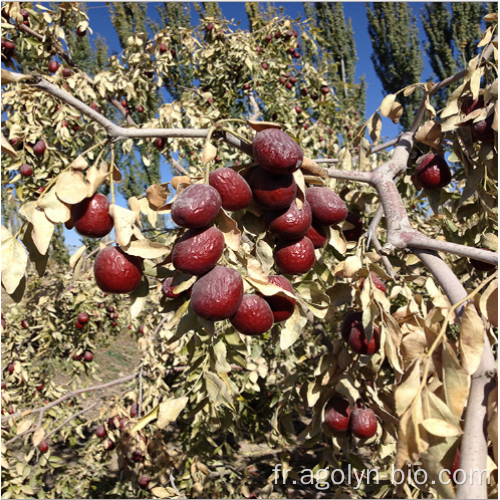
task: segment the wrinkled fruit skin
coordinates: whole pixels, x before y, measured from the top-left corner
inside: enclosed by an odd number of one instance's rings
[[[99,252],[95,260],[94,267],[94,274],[97,286],[104,292],[116,294],[130,293],[134,291],[140,283],[142,275],[142,261],[139,257],[127,255],[124,251],[117,247],[107,247]]]
[[[380,334],[378,329],[375,325],[373,328],[372,337],[368,344],[367,341],[362,323],[362,312],[358,311],[354,311],[347,314],[344,318],[341,328],[341,335],[345,342],[347,342],[353,351],[359,354],[371,355],[378,351],[380,347]]]
[[[249,335],[253,336],[260,335],[266,332],[272,327],[273,321],[273,314],[269,305],[265,300],[257,295],[251,294],[244,294],[241,304],[236,313],[231,319],[232,326],[239,332],[245,335]]]
[[[494,132],[492,127],[493,119],[493,115],[489,115],[486,119],[472,124],[471,131],[472,136],[474,140],[487,143],[495,143],[495,137]]]
[[[222,168],[209,173],[209,184],[217,190],[222,200],[222,207],[227,210],[232,211],[243,209],[249,206],[252,200],[252,192],[247,182],[240,174],[229,168]]]
[[[113,227],[113,220],[109,213],[110,202],[105,196],[99,193],[95,193],[92,197],[86,198],[81,202],[75,205],[74,212],[74,227],[80,235],[92,238],[100,238],[105,236],[110,233]]]
[[[217,227],[208,227],[210,228],[192,229],[188,230],[176,243],[172,255],[172,260],[174,268],[186,274],[198,276],[204,274],[212,269],[217,263],[223,252],[225,242],[223,233]]]
[[[201,317],[208,320],[217,321],[228,319],[235,315],[242,302],[243,296],[243,280],[240,274],[236,270],[220,266],[217,266],[202,277],[194,284],[192,294],[191,305],[195,313]]]
[[[347,430],[349,426],[351,413],[352,413],[349,403],[346,399],[336,397],[329,401],[327,408],[325,410],[325,416],[324,421],[327,426],[334,431],[339,432],[343,432]]]
[[[272,234],[276,237],[285,240],[293,240],[305,236],[311,226],[312,220],[312,214],[310,208],[309,203],[305,202],[301,210],[299,210],[294,200],[288,209],[277,211],[268,211],[265,215],[265,221],[266,225]]]
[[[303,160],[303,153],[299,145],[289,136],[283,131],[276,129],[266,129],[256,134],[253,141],[253,153],[256,160],[260,166],[271,173],[278,175],[290,174],[299,169]]]
[[[172,206],[171,215],[174,222],[181,227],[190,228],[201,228],[210,225],[214,220],[221,208],[222,202],[220,195],[213,187],[205,184],[196,184],[189,186],[183,190]]]
[[[161,290],[163,295],[169,298],[176,298],[182,295],[183,295],[184,292],[177,294],[173,292],[174,288],[178,285],[173,286],[171,285],[174,278],[170,277],[164,280]]]
[[[276,295],[272,296],[265,296],[260,294],[262,297],[269,305],[273,314],[274,323],[285,321],[292,316],[295,308],[295,300],[289,297],[285,297]],[[273,275],[268,277],[270,283],[275,285],[295,295],[295,292],[290,282],[283,276]]]
[[[353,410],[351,417],[351,428],[353,435],[359,438],[363,439],[367,439],[372,437],[376,434],[377,428],[377,420],[374,412],[370,409],[358,409]]]
[[[315,260],[314,248],[312,243],[306,236],[300,239],[291,241],[280,240],[276,246],[274,254],[274,258],[275,264],[280,271],[285,274],[296,275],[305,274],[313,267]]]
[[[326,228],[322,226],[315,222],[312,222],[312,224],[305,236],[309,238],[313,244],[314,248],[317,249],[321,248],[327,244],[328,240],[328,234]]]
[[[345,204],[338,195],[328,188],[324,187],[311,187],[306,190],[306,199],[310,205],[314,221],[323,226],[329,226],[344,221],[347,215],[347,208]]]
[[[430,153],[421,157],[417,162],[415,174],[418,182],[423,188],[431,190],[440,189],[448,185],[451,181],[452,177],[450,169],[445,159],[438,155]]]
[[[353,228],[343,230],[343,234],[347,242],[348,241],[358,241],[362,235],[364,231],[362,218],[358,214],[352,213],[348,213],[345,220],[354,226]]]
[[[273,175],[260,167],[256,167],[253,171],[250,180],[250,184],[255,202],[263,208],[267,210],[277,210],[288,209],[295,198],[297,187],[293,175]]]
[[[29,165],[27,164],[23,164],[19,169],[20,174],[24,177],[30,177],[34,172],[33,168]]]
[[[37,155],[39,156],[43,155],[46,149],[46,144],[42,141],[37,141],[33,148],[33,152]]]
[[[374,286],[385,294],[387,290],[384,281],[380,279],[377,275],[371,272],[370,274],[371,282],[372,280]],[[360,284],[361,288],[363,287],[365,280],[365,278],[363,278]]]
[[[476,270],[485,272],[490,271],[496,268],[496,266],[492,264],[485,262],[473,259],[469,259],[471,264]],[[482,249],[488,251],[488,249],[484,248]]]

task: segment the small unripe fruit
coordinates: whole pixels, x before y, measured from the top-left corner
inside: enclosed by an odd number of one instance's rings
[[[68,78],[71,77],[72,73],[72,70],[68,68],[64,68],[63,67],[62,74],[64,78]]]
[[[78,321],[82,324],[84,324],[88,322],[90,318],[88,314],[86,313],[80,313],[78,316]]]
[[[438,155],[430,153],[419,158],[416,165],[415,175],[418,182],[422,187],[430,190],[441,189],[451,182],[452,177],[450,169],[445,159]]]
[[[130,293],[134,291],[140,283],[142,276],[142,261],[140,258],[126,254],[121,248],[115,247],[107,247],[99,252],[95,260],[94,267],[94,274],[97,285],[102,291],[115,294]]]
[[[46,149],[46,145],[44,141],[39,140],[36,143],[33,147],[33,151],[36,155],[40,156],[43,155]]]
[[[324,421],[326,425],[336,432],[343,432],[348,429],[352,410],[351,409],[349,403],[346,399],[335,397],[329,401],[327,408],[325,410],[325,416]]]
[[[23,164],[19,169],[20,174],[24,177],[29,177],[33,175],[34,172],[33,167],[27,164]]]
[[[205,184],[193,184],[184,189],[172,205],[171,215],[172,219],[177,225],[187,228],[201,228],[211,224],[221,209],[222,201],[221,197],[215,188]]]
[[[58,62],[54,61],[50,61],[48,66],[48,70],[52,73],[56,73],[59,68],[59,66]]]
[[[285,321],[293,315],[296,301],[294,299],[287,296],[274,295],[270,296],[266,296],[259,294],[269,305],[273,314],[273,322],[276,323]],[[290,282],[284,276],[272,275],[268,277],[270,283],[279,287],[295,295],[295,292]]]
[[[334,224],[337,224],[345,219],[347,215],[347,208],[345,204],[338,195],[328,188],[324,187],[311,187],[306,190],[306,198],[310,205],[314,221],[323,226],[330,226]]]
[[[375,413],[370,409],[363,409],[357,408],[352,412],[350,426],[351,424],[351,430],[354,436],[363,439],[368,439],[372,437],[376,434],[377,428],[377,421]]]
[[[109,213],[110,202],[105,196],[99,193],[95,193],[92,197],[86,198],[81,202],[75,205],[74,212],[74,227],[80,235],[92,238],[100,238],[105,236],[111,232],[114,222]]]
[[[344,236],[347,241],[359,241],[359,240],[364,232],[363,222],[361,217],[357,214],[353,213],[348,213],[345,220],[354,226],[353,228],[347,229],[342,230]]]
[[[239,332],[245,335],[255,336],[260,335],[266,332],[272,327],[273,321],[273,314],[270,307],[266,301],[257,295],[249,294],[244,294],[241,304],[236,313],[231,319],[232,326]]]
[[[255,202],[264,209],[271,210],[277,210],[288,209],[295,198],[297,187],[294,178],[292,174],[284,175],[274,175],[260,167],[256,167],[253,171],[249,182]]]
[[[302,237],[301,239],[290,241],[280,240],[276,246],[274,254],[274,259],[276,267],[284,274],[297,275],[305,274],[313,267],[315,260],[314,248],[312,242],[306,237]]]
[[[39,445],[39,449],[41,453],[46,453],[48,451],[49,447],[48,443],[45,441],[41,441]]]
[[[277,129],[266,129],[257,133],[254,138],[252,146],[254,157],[261,167],[273,174],[280,175],[290,174],[299,169],[303,160],[303,153],[300,147],[289,135],[282,131]]]
[[[91,362],[93,359],[93,353],[92,353],[89,351],[85,351],[84,356],[84,361],[89,362]]]

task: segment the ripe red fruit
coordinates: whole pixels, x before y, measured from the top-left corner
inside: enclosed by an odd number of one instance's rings
[[[146,71],[145,70],[144,75],[147,77],[151,79],[152,77],[153,79],[154,73],[153,71]]]
[[[268,67],[267,63],[264,62],[262,63],[261,64],[262,69],[267,70],[268,68]]]
[[[118,325],[117,324],[114,320],[112,323],[113,328],[114,327]]]
[[[78,361],[82,360],[83,356],[83,354],[79,354],[75,353],[72,355],[72,359],[76,361]]]
[[[243,88],[247,91],[250,90],[251,87],[250,84],[245,84]]]
[[[86,313],[79,313],[78,317],[78,321],[83,324],[87,323],[88,322],[90,318],[88,314]]]
[[[165,43],[160,43],[159,48],[159,52],[161,53],[165,53],[167,51],[167,47]]]
[[[289,80],[291,84],[292,82],[292,85],[296,85],[295,84],[297,81],[298,80],[294,77],[290,77]]]
[[[318,95],[315,93],[311,95],[311,99],[314,101],[316,101],[318,99]]]
[[[307,237],[311,240],[315,249],[321,248],[327,244],[328,240],[327,230],[322,226],[315,222],[313,222],[311,226],[305,235]]]
[[[139,329],[139,333],[144,335],[145,333],[145,325],[141,325],[141,327]]]
[[[30,177],[34,172],[33,167],[27,164],[23,164],[19,169],[20,174],[24,177]]]
[[[272,327],[273,321],[273,314],[270,307],[266,301],[257,295],[251,294],[244,294],[241,304],[236,313],[231,319],[231,324],[236,330],[245,335],[249,335],[253,336],[260,335],[268,331]]]
[[[138,404],[132,404],[130,410],[130,417],[133,418],[137,417],[138,411]]]
[[[158,149],[162,149],[164,145],[164,139],[162,138],[157,138],[154,143],[155,145]]]
[[[195,184],[189,186],[183,190],[177,199],[173,202],[171,213],[172,220],[179,226],[187,228],[201,228],[211,224],[221,209],[222,201],[221,197],[215,188],[209,185],[203,184]]]
[[[72,70],[68,68],[63,68],[62,73],[63,77],[65,78],[69,78],[72,74]]]
[[[41,141],[37,141],[35,145],[33,147],[33,151],[36,155],[40,156],[43,155],[46,149],[46,145],[45,142],[40,140]]]
[[[80,235],[92,238],[100,238],[105,236],[110,233],[113,227],[113,220],[109,213],[110,202],[105,196],[99,193],[95,193],[92,197],[86,198],[81,202],[75,205],[74,212],[74,227]]]
[[[40,391],[44,388],[44,384],[43,383],[41,384],[37,386],[36,387],[37,391]]]
[[[140,283],[142,276],[142,260],[135,256],[128,255],[124,251],[117,247],[107,247],[99,252],[95,260],[94,267],[94,274],[97,285],[102,291],[115,294],[130,293],[134,291]]]
[[[286,87],[288,90],[292,89],[293,85],[289,82],[286,83]]]
[[[370,409],[363,409],[357,408],[352,412],[350,425],[352,433],[357,437],[363,439],[367,439],[372,437],[376,434],[377,428],[377,420],[374,412]]]
[[[174,268],[186,274],[195,275],[203,275],[215,266],[223,253],[225,242],[223,233],[217,227],[208,227],[210,228],[191,229],[184,234],[176,243],[172,255],[172,260]]]
[[[149,476],[141,476],[141,477],[138,482],[140,488],[145,489],[147,488],[151,479]]]
[[[294,200],[288,209],[284,209],[279,211],[269,211],[265,213],[265,224],[273,235],[278,238],[285,240],[294,240],[303,237],[307,232],[311,226],[312,220],[312,214],[308,201],[305,202],[301,210],[299,210]]]
[[[321,91],[323,95],[327,95],[329,92],[329,88],[326,86],[322,86],[321,89]]]
[[[2,390],[6,388],[6,383],[7,382],[3,381],[1,383],[1,388]]]
[[[48,66],[48,70],[52,73],[56,73],[59,68],[59,64],[55,61],[50,61]]]
[[[364,232],[363,223],[362,218],[358,214],[352,213],[348,213],[345,220],[354,226],[353,228],[343,230],[343,235],[347,241],[358,241]]]
[[[179,293],[174,293],[173,291],[177,285],[172,285],[173,278],[169,277],[164,280],[162,286],[161,290],[163,295],[169,298],[176,298],[184,295],[191,292],[191,288],[183,292]]]
[[[281,33],[277,32],[276,34],[275,32],[275,39],[279,39],[281,37]]]
[[[214,25],[213,23],[209,23],[206,27],[206,31],[212,31],[214,29]]]
[[[20,13],[24,19],[28,19],[29,17],[29,12],[26,10],[22,8],[20,9]]]
[[[262,53],[263,49],[259,46],[256,47],[256,52],[258,53]]]
[[[115,310],[116,309],[112,306],[110,306],[107,308],[107,312],[113,313]]]
[[[273,322],[275,323],[285,321],[294,314],[296,300],[287,296],[282,296],[276,295],[270,296],[266,296],[259,294],[269,305],[273,314]],[[272,275],[267,278],[269,278],[269,282],[295,295],[293,287],[287,278],[283,276]]]
[[[83,358],[84,358],[84,361],[89,362],[91,362],[92,361],[94,356],[92,355],[94,354],[89,351],[85,351]]]
[[[339,432],[343,432],[347,430],[349,426],[351,413],[352,412],[349,403],[346,399],[335,397],[329,401],[328,405],[325,410],[325,414],[324,423],[334,431]]]
[[[279,80],[280,84],[285,85],[286,83],[286,78],[284,76],[280,76]]]
[[[288,209],[295,198],[297,189],[295,181],[292,174],[286,175],[276,175],[272,174],[260,167],[256,167],[253,171],[249,182],[255,202],[263,208],[269,210],[275,210]]]
[[[25,319],[23,320],[22,320],[21,324],[22,328],[28,328],[28,323],[26,319]]]
[[[310,205],[313,217],[313,220],[323,226],[330,226],[334,224],[337,224],[345,219],[347,215],[347,208],[345,204],[338,195],[328,188],[324,187],[311,187],[306,190],[306,198]]]
[[[46,453],[48,451],[49,447],[48,443],[45,441],[41,441],[39,445],[39,449],[41,453]]]
[[[453,478],[455,473],[460,467],[460,457],[461,453],[460,451],[460,447],[458,447],[455,453],[455,455],[452,467],[450,476],[454,482]]]
[[[78,329],[83,329],[84,327],[85,326],[78,321],[75,322],[75,327]]]
[[[10,374],[14,373],[15,369],[15,363],[12,363],[8,366],[8,370]]]
[[[473,111],[484,107],[484,96],[479,94],[478,98],[474,99],[473,100],[472,96],[468,96],[462,103],[461,108],[462,113],[466,115],[470,114]]]
[[[143,106],[138,106],[137,108],[137,112],[142,113],[144,110]]]
[[[302,113],[302,109],[301,107],[297,105],[296,107],[295,105],[295,110],[297,114],[301,114]]]
[[[269,33],[267,36],[266,34],[266,39],[268,42],[272,41],[272,37]]]
[[[209,185],[216,189],[220,196],[222,201],[222,207],[227,210],[234,211],[243,209],[249,206],[252,200],[252,192],[246,180],[240,174],[229,168],[221,168],[210,173],[209,178]]]
[[[105,425],[101,425],[97,427],[95,432],[96,436],[102,439],[103,438],[106,436],[106,430],[104,426]]]
[[[108,451],[110,451],[115,448],[115,444],[111,439],[107,439],[104,443],[104,449]]]
[[[313,266],[315,261],[314,247],[311,241],[307,237],[303,237],[300,239],[290,241],[280,240],[276,246],[274,253],[274,259],[276,267],[284,274],[298,275],[307,273]]]
[[[303,153],[299,145],[289,136],[283,131],[276,129],[266,129],[257,133],[254,138],[252,147],[254,156],[260,166],[271,173],[278,175],[290,174],[299,169],[303,160]]]
[[[300,57],[300,53],[296,51],[295,51],[293,55],[295,59],[301,58]]]
[[[370,272],[370,277],[372,282],[374,286],[385,294],[387,290],[384,281],[380,279],[377,275],[372,272]],[[365,278],[363,278],[360,283],[360,286],[363,287],[365,280]]]
[[[140,462],[144,460],[144,457],[141,451],[137,450],[135,450],[132,455],[132,458],[134,462]]]
[[[470,259],[471,264],[476,270],[485,272],[490,271],[498,267],[492,264],[474,259]],[[489,249],[483,248],[483,250],[487,250]]]
[[[430,190],[441,189],[451,182],[452,177],[450,169],[445,159],[438,155],[431,153],[419,158],[416,164],[415,177],[422,187]]]
[[[302,89],[301,90],[301,95],[303,96],[307,96],[308,94],[308,88],[304,88]]]
[[[342,337],[350,346],[353,351],[359,354],[364,354],[371,355],[378,351],[380,347],[380,334],[378,328],[374,325],[372,333],[372,337],[369,343],[367,342],[362,321],[362,312],[356,311],[347,314],[344,318],[341,328]]]
[[[77,28],[76,33],[79,37],[83,37],[86,36],[87,32],[86,29]]]
[[[489,143],[495,143],[495,137],[494,132],[492,127],[493,119],[493,113],[485,119],[472,124],[471,133],[474,140]]]
[[[199,279],[193,286],[191,301],[191,305],[196,314],[203,318],[214,321],[218,321],[230,318],[236,313],[242,301],[243,295],[243,280],[240,274],[236,270],[220,266],[217,266]]]

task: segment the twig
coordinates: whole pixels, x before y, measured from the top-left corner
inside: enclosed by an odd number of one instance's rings
[[[57,432],[65,426],[70,422],[81,415],[87,412],[96,407],[99,403],[99,401],[97,401],[92,404],[84,409],[70,416],[61,423],[60,425],[45,436],[45,439],[47,439]]]
[[[384,255],[381,254],[381,260],[389,276],[394,279],[395,275],[396,274],[392,265],[388,257]],[[379,254],[382,249],[382,247],[377,237],[375,235],[372,239],[372,241],[374,248],[379,252]]]
[[[139,374],[139,399],[137,413],[140,418],[141,415],[143,394],[143,391],[142,382],[143,382],[142,378],[143,374],[143,366],[141,366]]]
[[[249,100],[252,107],[252,114],[249,119],[252,121],[256,121],[260,118],[261,114],[261,112],[257,102],[254,95],[253,91],[249,91]]]

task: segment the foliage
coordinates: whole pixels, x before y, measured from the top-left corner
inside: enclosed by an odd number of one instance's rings
[[[363,86],[339,98],[338,55],[346,48],[347,81],[353,86],[355,51],[349,26],[340,16],[340,6],[316,7],[314,23],[295,21],[247,4],[252,31],[238,30],[210,4],[199,6],[202,25],[189,28],[189,16],[179,3],[160,6],[163,24],[148,37],[144,5],[110,6],[123,50],[104,64],[104,41],[87,74],[77,64],[69,78],[47,72],[52,49],[23,31],[18,3],[8,3],[9,27],[20,53],[2,74],[2,84],[17,71],[43,74],[44,81],[19,80],[4,86],[2,200],[22,223],[2,226],[3,345],[2,436],[3,498],[91,498],[292,497],[318,494],[314,484],[301,489],[292,486],[306,463],[314,472],[313,484],[321,483],[321,468],[340,469],[357,477],[371,467],[389,475],[391,468],[425,469],[429,478],[422,484],[406,481],[400,486],[386,477],[378,484],[361,479],[360,491],[350,481],[328,489],[332,496],[403,497],[454,497],[454,486],[440,483],[438,473],[451,468],[460,439],[471,378],[480,363],[486,340],[496,342],[496,274],[479,272],[459,251],[444,254],[443,268],[449,265],[474,300],[466,306],[461,326],[449,325],[455,318],[453,304],[415,254],[396,250],[390,257],[371,250],[366,233],[357,241],[346,240],[347,221],[327,228],[328,241],[308,273],[291,278],[297,302],[292,316],[259,337],[239,334],[228,320],[214,323],[196,315],[188,293],[169,299],[160,292],[163,280],[173,278],[178,292],[185,291],[197,280],[172,268],[172,249],[185,229],[157,228],[159,218],[171,215],[173,201],[190,185],[206,181],[210,171],[228,165],[248,180],[255,165],[244,151],[260,128],[280,127],[299,143],[306,157],[294,176],[298,186],[296,204],[302,204],[306,186],[323,186],[337,192],[351,212],[361,214],[365,230],[374,219],[382,197],[376,185],[353,182],[396,163],[398,155],[379,145],[384,117],[411,125],[416,93],[431,92],[432,84],[419,82],[421,55],[411,42],[407,52],[396,52],[394,39],[412,40],[416,33],[407,6],[374,5],[371,24],[374,39],[379,37],[382,16],[394,51],[390,55],[378,53],[380,72],[394,57],[393,85],[376,113],[361,124]],[[416,124],[415,146],[395,185],[392,202],[401,204],[412,225],[432,240],[497,251],[497,149],[492,142],[473,140],[472,123],[497,114],[497,67],[474,54],[468,64],[469,70],[440,110],[424,99],[425,114]],[[139,287],[128,297],[104,294],[95,284],[91,262],[110,241],[110,237],[81,247],[67,261],[60,244],[62,225],[73,227],[75,206],[99,190],[110,195],[115,240],[124,252],[142,259],[144,273]],[[246,293],[287,294],[269,282],[276,240],[264,225],[264,211],[254,203],[245,210],[219,212],[214,224],[224,233],[225,247],[219,263],[236,270],[243,279]],[[377,416],[377,433],[367,440],[332,430],[324,423],[325,408],[333,396],[345,397],[352,406],[371,408]],[[90,29],[85,11],[75,2],[50,9],[29,8],[32,29],[46,37],[81,45],[80,58],[89,39],[65,37],[58,29],[63,11],[68,27]],[[136,341],[138,363],[101,387],[102,363],[78,359],[83,352],[96,352],[128,335]],[[410,178],[418,158],[427,152],[449,153],[454,183],[439,191],[418,190]],[[356,354],[341,338],[340,327],[347,312],[360,311],[366,336],[380,335],[380,349],[372,356]],[[497,471],[496,432],[497,404],[494,390],[488,402],[489,471]],[[159,184],[159,152],[182,174]],[[462,101],[482,95],[486,106],[465,116]],[[371,241],[389,240],[389,212],[385,227],[375,226]],[[310,158],[335,156],[338,168],[323,169]],[[273,466],[290,469],[288,482],[275,480]],[[491,45],[492,25],[478,44],[480,52]],[[33,177],[22,177],[18,168],[26,162],[35,168]],[[336,28],[342,32],[345,46],[327,41]],[[35,154],[32,145],[42,139],[48,146],[43,156]],[[118,185],[129,206],[119,206],[114,197]],[[374,276],[386,282],[387,294],[376,287]],[[41,454],[37,445],[47,438],[50,451]],[[89,313],[89,321],[78,327],[78,314]],[[163,102],[162,86],[170,92],[171,102]],[[494,475],[487,494],[498,492]],[[138,485],[145,474],[151,479],[146,488]],[[329,54],[314,63],[309,54]],[[104,426],[105,438],[95,436],[98,426]],[[119,129],[105,118],[128,125]],[[353,137],[345,133],[349,119]],[[98,392],[117,386],[112,394]],[[99,115],[89,107],[95,101]]]

